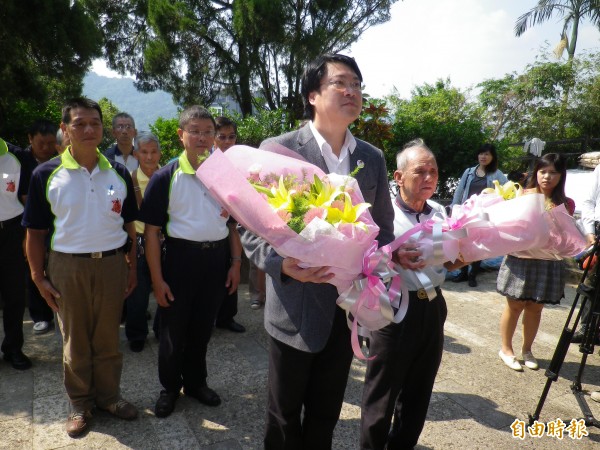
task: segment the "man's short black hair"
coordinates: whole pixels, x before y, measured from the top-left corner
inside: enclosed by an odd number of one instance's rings
[[[32,123],[28,129],[28,133],[31,138],[38,134],[43,135],[56,135],[58,126],[49,120],[45,119],[37,119]]]
[[[233,127],[235,133],[237,134],[237,125],[234,121],[227,117],[223,116],[219,116],[215,118],[216,128],[217,132],[218,131],[222,128],[230,126]]]
[[[327,74],[327,63],[338,63],[346,65],[354,71],[360,81],[363,81],[362,75],[354,58],[345,55],[337,54],[323,54],[318,57],[309,63],[302,77],[301,90],[304,106],[304,116],[309,119],[314,120],[314,108],[309,101],[309,94],[315,91],[320,91],[323,77]]]
[[[183,110],[180,114],[179,121],[179,128],[183,130],[191,120],[195,119],[206,120],[210,120],[215,128],[216,128],[215,120],[211,114],[208,110],[198,105],[192,105]]]
[[[77,98],[73,98],[67,101],[63,107],[62,112],[62,123],[69,124],[71,120],[71,116],[70,114],[72,109],[80,108],[89,109],[95,109],[99,114],[101,122],[103,119],[102,111],[98,103],[90,99],[83,97],[79,97]]]
[[[135,121],[133,117],[128,113],[124,112],[120,112],[114,115],[112,119],[112,126],[113,130],[116,126],[116,123],[118,119],[126,119],[130,120],[132,124],[134,129],[135,129]]]

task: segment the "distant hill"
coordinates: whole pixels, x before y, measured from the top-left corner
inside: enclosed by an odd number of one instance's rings
[[[149,130],[149,125],[155,122],[157,118],[162,117],[166,119],[177,117],[177,108],[169,94],[163,91],[157,91],[149,93],[144,93],[139,91],[134,87],[133,80],[129,78],[114,78],[104,77],[90,71],[84,78],[83,95],[97,101],[104,97],[108,98],[121,111],[127,112],[133,116],[138,130]]]

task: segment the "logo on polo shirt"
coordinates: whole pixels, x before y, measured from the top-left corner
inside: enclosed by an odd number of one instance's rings
[[[119,214],[120,214],[122,209],[121,200],[119,199],[114,199],[116,200],[112,200],[112,207],[111,211],[116,213]]]
[[[16,184],[14,180],[12,180],[6,182],[6,191],[9,192],[15,192],[16,188]]]

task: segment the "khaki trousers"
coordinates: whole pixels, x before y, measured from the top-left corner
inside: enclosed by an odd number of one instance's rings
[[[95,403],[99,408],[104,408],[120,399],[120,379],[122,367],[122,355],[119,350],[119,330],[128,270],[123,253],[119,252],[115,255],[99,259],[78,257],[56,252],[50,252],[48,266],[48,278],[61,295],[57,302],[59,308],[58,319],[63,338],[63,363],[65,388],[74,411],[83,411],[92,409]]]

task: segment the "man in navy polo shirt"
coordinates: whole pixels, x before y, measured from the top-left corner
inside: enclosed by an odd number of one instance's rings
[[[118,163],[111,163],[96,149],[102,138],[102,113],[98,103],[84,98],[69,100],[63,108],[61,128],[70,139],[71,144],[62,155],[38,166],[32,176],[22,224],[27,228],[27,252],[32,278],[46,302],[58,315],[63,341],[64,381],[72,412],[66,423],[67,432],[72,438],[86,431],[94,405],[120,418],[129,420],[137,418],[137,409],[120,397],[120,379],[122,367],[122,355],[119,351],[119,325],[124,298],[132,291],[136,284],[135,259],[136,255],[134,222],[137,210],[131,178],[126,168]],[[47,242],[49,242],[49,256],[46,272],[43,266]],[[125,247],[129,239],[133,241],[130,250]]]
[[[1,345],[4,360],[8,361],[15,369],[24,370],[31,367],[31,361],[22,351],[24,341],[22,328],[25,305],[25,293],[26,267],[22,244],[24,237],[24,230],[20,223],[23,211],[23,206],[22,202],[26,195],[25,185],[20,181],[26,178],[26,166],[18,155],[20,149],[11,145],[0,139],[0,293],[4,305],[3,314],[4,338]]]
[[[38,119],[29,127],[28,134],[30,145],[22,151],[22,158],[27,168],[27,172],[29,176],[24,177],[21,182],[26,190],[28,190],[31,173],[38,165],[47,161],[57,155],[56,142],[57,125],[50,121],[45,119]],[[42,297],[30,276],[27,276],[27,297],[30,316],[34,323],[33,328],[34,334],[43,334],[49,331],[53,326],[53,320],[54,316],[52,311]]]
[[[178,134],[185,150],[180,157],[157,171],[149,181],[142,203],[139,219],[145,223],[145,250],[155,296],[159,307],[157,312],[159,323],[159,378],[163,388],[155,407],[156,417],[166,417],[172,413],[182,386],[185,394],[209,406],[218,406],[222,401],[217,393],[207,386],[206,352],[219,306],[227,288],[230,294],[237,289],[240,277],[241,248],[236,228],[227,226],[228,214],[212,197],[206,188],[194,174],[204,157],[214,144],[215,121],[207,110],[198,106],[190,106],[180,114]],[[164,234],[166,251],[162,260],[159,236],[161,229]],[[226,244],[228,240],[231,246],[231,267],[227,259]]]
[[[134,170],[139,166],[138,161],[133,155],[133,141],[137,133],[133,117],[129,114],[124,112],[120,112],[113,117],[112,122],[112,134],[116,141],[114,145],[105,150],[104,155],[109,159],[124,164],[131,173]]]

